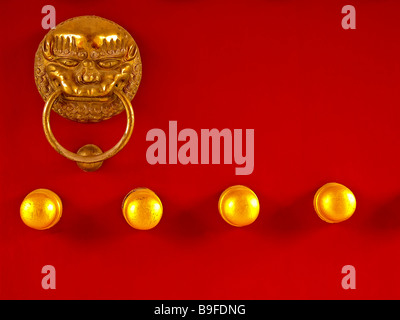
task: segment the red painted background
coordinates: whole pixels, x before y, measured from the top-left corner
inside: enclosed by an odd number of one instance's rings
[[[382,299],[398,299],[400,290],[400,177],[399,126],[400,30],[398,1],[274,1],[270,0],[226,1],[221,0],[77,1],[3,1],[0,19],[2,26],[1,57],[0,189],[0,299]],[[44,104],[35,86],[33,71],[34,56],[39,43],[48,31],[41,28],[41,8],[47,4],[55,6],[57,23],[76,16],[94,14],[114,21],[129,31],[137,42],[142,56],[143,76],[139,91],[132,103],[135,113],[134,133],[127,146],[95,173],[86,173],[54,151],[45,138],[40,120]],[[178,120],[178,129],[255,129],[255,170],[250,176],[234,176],[235,165],[149,165],[146,160],[146,133],[154,127],[167,131],[169,120]],[[52,113],[52,131],[64,146],[74,151],[87,143],[96,143],[105,151],[120,139],[126,122],[124,114],[99,124],[77,124]],[[46,231],[38,231],[25,226],[19,217],[19,206],[26,195],[36,188],[50,188],[62,198],[64,207],[63,217],[55,227]],[[132,229],[125,221],[121,212],[122,199],[132,188],[146,186],[158,194],[164,204],[164,215],[157,228],[145,232]],[[261,207],[259,218],[249,227],[235,228],[224,222],[217,210],[218,195],[226,188],[237,183],[247,185],[258,195]],[[358,207],[353,217],[341,224],[327,224],[318,218],[312,207],[313,194],[321,185],[334,181],[344,184],[354,192]],[[342,6],[353,4],[357,11],[357,30],[342,30]],[[56,290],[43,290],[41,268],[48,263],[56,268]],[[343,290],[341,268],[348,263],[356,268],[356,290]]]

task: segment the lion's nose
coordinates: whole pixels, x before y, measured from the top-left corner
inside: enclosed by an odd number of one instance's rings
[[[93,61],[89,60],[84,60],[82,63],[83,67],[77,76],[77,78],[78,82],[83,83],[89,84],[90,83],[99,82],[100,80],[100,75],[96,69]]]
[[[100,76],[95,68],[94,62],[90,60],[85,60],[82,62],[83,68],[81,72],[80,76],[78,76],[78,80],[81,82],[86,83],[90,83],[97,82],[100,80]]]
[[[83,73],[77,75],[77,82],[85,84],[96,83],[100,82],[100,76],[98,73],[85,70],[84,69]]]
[[[95,77],[92,75],[83,75],[83,81],[87,83],[95,82],[94,81]]]

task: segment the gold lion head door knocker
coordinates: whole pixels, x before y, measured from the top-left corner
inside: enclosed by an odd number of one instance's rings
[[[132,134],[134,119],[134,113],[130,102],[136,94],[141,79],[142,71],[141,61],[138,48],[132,36],[124,29],[112,21],[96,16],[82,16],[67,20],[50,30],[40,44],[35,56],[35,80],[38,90],[45,102],[43,114],[43,125],[46,138],[56,151],[67,158],[76,162],[80,168],[86,171],[95,171],[100,167],[103,161],[113,156],[125,146]],[[77,153],[73,153],[60,145],[52,133],[50,125],[50,116],[51,110],[68,119],[80,122],[97,122],[108,119],[125,110],[127,114],[127,127],[122,137],[114,147],[105,152],[93,144],[86,145],[79,149]]]

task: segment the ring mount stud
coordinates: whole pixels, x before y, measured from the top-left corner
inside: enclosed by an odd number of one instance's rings
[[[99,155],[103,153],[103,151],[97,146],[93,144],[87,144],[80,148],[77,152],[78,155],[86,157],[90,157]],[[92,172],[97,170],[102,166],[103,162],[104,161],[98,161],[100,162],[86,163],[80,162],[76,162],[79,168],[80,168],[84,171],[88,172]]]
[[[142,66],[138,47],[132,36],[127,31],[117,24],[109,20],[95,16],[81,16],[64,21],[48,32],[40,44],[35,56],[35,81],[39,92],[45,102],[42,119],[45,135],[48,141],[57,152],[69,159],[76,162],[81,169],[88,172],[98,170],[101,166],[103,161],[110,158],[120,151],[128,142],[132,134],[134,122],[134,112],[130,101],[134,98],[139,86],[142,74]],[[64,148],[53,135],[50,125],[50,115],[52,110],[67,119],[83,123],[98,122],[109,119],[125,110],[127,115],[127,124],[124,134],[117,144],[109,150],[103,152],[98,146],[91,144],[84,146],[74,153]]]

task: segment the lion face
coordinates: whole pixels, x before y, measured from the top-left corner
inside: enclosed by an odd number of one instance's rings
[[[56,90],[61,90],[62,94],[52,109],[63,116],[72,120],[83,122],[94,122],[103,120],[121,112],[124,108],[122,104],[113,93],[116,88],[123,91],[131,101],[134,96],[141,80],[141,64],[139,51],[135,42],[128,32],[113,22],[99,17],[91,16],[84,16],[67,20],[49,32],[41,43],[36,54],[35,62],[36,76],[36,83],[43,98],[47,100],[48,96]]]

